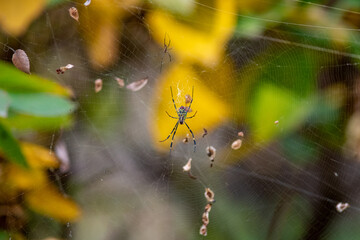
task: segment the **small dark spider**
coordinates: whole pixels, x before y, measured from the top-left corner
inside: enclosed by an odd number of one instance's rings
[[[178,116],[179,117],[175,117],[171,116],[166,110],[167,115],[170,117],[178,120],[171,132],[165,140],[159,141],[162,142],[168,140],[172,133],[172,138],[170,146],[170,153],[171,153],[174,137],[176,133],[179,123],[180,125],[185,124],[189,130],[192,135],[194,144],[194,153],[196,149],[196,143],[194,135],[192,131],[185,121],[186,119],[190,119],[196,116],[197,110],[194,115],[190,117],[187,117],[187,113],[189,112],[193,99],[194,87],[192,89],[192,98],[190,103],[188,107],[181,106],[178,110],[176,107],[176,105],[173,96],[172,87],[170,87],[171,94],[173,103]]]
[[[168,54],[169,58],[170,63],[172,60],[171,56],[169,52],[172,48],[170,48],[171,41],[170,37],[167,45],[166,42],[166,36],[169,34],[165,33],[163,45],[163,55],[161,60],[161,64],[160,71],[161,73],[163,63],[163,59],[166,54]]]

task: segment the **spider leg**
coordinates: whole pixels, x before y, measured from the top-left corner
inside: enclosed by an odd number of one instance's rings
[[[177,122],[175,130],[173,134],[170,146],[170,154],[171,152],[173,143],[174,137],[176,133],[178,127],[178,123]]]
[[[171,116],[167,111],[165,111],[169,117],[176,119],[180,119],[179,118]]]
[[[176,130],[177,129],[179,122],[177,122],[171,132],[165,140],[159,141],[162,142],[163,142],[167,140],[168,138],[169,140],[169,138],[174,131],[175,129],[175,132],[176,132],[175,128]]]
[[[190,119],[194,117],[195,117],[195,116],[197,112],[197,110],[194,115],[190,117],[185,118],[188,119]]]
[[[172,60],[172,58],[169,52],[170,51],[167,51],[169,58],[170,63]]]
[[[184,122],[187,127],[191,133],[193,138],[194,144],[194,153],[196,149],[196,143],[194,135],[192,131],[189,126],[188,126],[186,122]]]
[[[173,96],[172,87],[170,86],[171,93],[172,99],[176,112],[177,112],[177,110],[175,102]]]

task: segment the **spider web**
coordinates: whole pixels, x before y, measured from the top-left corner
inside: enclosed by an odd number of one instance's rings
[[[246,19],[256,20],[265,26],[261,35],[236,29],[231,40],[221,47],[226,54],[220,65],[233,62],[235,70],[230,76],[232,82],[221,82],[228,91],[225,97],[233,100],[229,103],[231,112],[227,121],[212,129],[207,136],[202,137],[202,132],[194,132],[197,142],[197,151],[193,153],[192,140],[185,144],[176,138],[171,155],[158,151],[151,136],[151,122],[155,110],[150,103],[157,96],[157,80],[171,65],[162,47],[152,39],[153,31],[142,17],[152,11],[155,4],[149,3],[128,8],[123,30],[116,42],[120,47],[119,56],[113,67],[103,70],[94,70],[87,56],[84,37],[80,34],[85,28],[68,17],[68,9],[72,6],[83,7],[80,3],[69,1],[45,12],[31,27],[23,38],[2,37],[2,43],[26,50],[31,60],[32,72],[58,81],[74,90],[78,104],[74,124],[70,129],[56,130],[46,135],[36,135],[36,141],[54,150],[59,142],[64,143],[69,154],[70,169],[59,176],[58,182],[63,188],[64,194],[72,195],[81,206],[83,215],[78,223],[61,226],[51,219],[35,215],[28,228],[24,229],[29,239],[41,239],[49,236],[80,239],[198,239],[202,216],[206,202],[203,189],[210,187],[215,193],[215,202],[210,213],[207,239],[316,239],[320,236],[330,239],[352,238],[360,234],[356,224],[360,217],[360,207],[357,182],[359,176],[358,163],[346,150],[343,143],[336,142],[329,148],[327,138],[346,133],[348,127],[329,121],[337,114],[330,109],[322,118],[317,115],[319,108],[298,126],[290,130],[283,125],[289,116],[280,116],[276,125],[273,119],[261,119],[271,122],[278,136],[270,141],[262,141],[261,128],[254,130],[247,119],[252,114],[251,109],[244,109],[256,95],[253,88],[245,88],[246,76],[264,71],[268,82],[283,87],[287,83],[282,79],[276,79],[282,71],[286,77],[312,68],[319,76],[317,86],[321,91],[334,83],[347,83],[356,78],[359,55],[351,51],[341,50],[334,44],[322,44],[331,40],[327,30],[344,30],[351,37],[344,49],[359,47],[356,38],[359,30],[355,28],[329,27],[240,14],[232,12],[239,20]],[[118,87],[114,77],[124,78],[127,84],[145,77],[149,78],[148,84],[138,92],[132,92]],[[306,90],[301,82],[291,82],[292,88],[297,90],[301,98],[314,104],[318,100],[306,98]],[[296,2],[313,5],[336,14],[354,11],[301,1]],[[193,3],[196,7],[212,14],[217,14],[221,11],[208,3]],[[240,130],[244,132],[243,145],[239,150],[232,150],[231,145]],[[217,150],[213,168],[204,150],[209,146],[214,146]],[[192,173],[197,179],[191,179],[181,168],[192,157]],[[195,26],[204,25],[210,29],[211,24],[184,17],[178,18]],[[61,75],[56,74],[56,69],[69,63],[74,64],[74,68]],[[97,77],[103,79],[103,90],[99,93],[94,93],[94,81]],[[341,214],[336,212],[336,205],[340,202],[348,202],[351,206]],[[357,92],[356,87],[349,87],[344,91],[345,98],[352,98]],[[330,92],[325,104],[337,97],[336,92]],[[283,100],[274,96],[274,108]],[[169,103],[169,110],[174,107],[170,99],[160,99]],[[270,24],[279,24],[287,27],[272,28]],[[355,103],[344,104],[348,110]],[[210,89],[216,90],[216,85],[209,85]],[[243,89],[249,98],[242,97]],[[94,18],[91,23],[96,27],[97,22]],[[195,88],[194,102],[198,101]],[[323,125],[330,126],[321,132]],[[249,140],[258,137],[260,141]],[[263,78],[256,84],[261,85]],[[33,134],[25,131],[24,135]]]

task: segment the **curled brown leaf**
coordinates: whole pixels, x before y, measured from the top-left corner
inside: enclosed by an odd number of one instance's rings
[[[148,77],[144,78],[135,82],[133,82],[126,86],[126,88],[132,91],[138,91],[144,87],[147,83],[148,81]]]
[[[96,79],[95,82],[95,92],[97,93],[101,91],[102,89],[103,83],[102,79]]]
[[[76,7],[72,7],[69,9],[69,13],[71,17],[77,21],[79,21],[79,15],[78,11]]]
[[[20,49],[17,49],[14,53],[12,57],[12,61],[15,67],[24,72],[28,74],[30,74],[30,64],[29,59],[27,55],[24,50]]]

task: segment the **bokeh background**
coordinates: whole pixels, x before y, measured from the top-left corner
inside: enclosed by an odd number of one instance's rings
[[[359,170],[360,138],[360,79],[359,70],[360,48],[360,2],[356,0],[303,1],[299,0],[215,0],[211,1],[177,0],[105,0],[79,1],[57,0],[0,0],[0,239],[269,239],[357,239],[360,234]],[[194,93],[190,116],[197,112],[195,117],[186,121],[196,137],[196,153],[191,135],[185,125],[179,125],[170,154],[170,139],[162,143],[176,125],[176,119],[169,118],[165,112],[177,117],[171,97],[171,86],[177,107],[186,106],[185,95]],[[205,188],[210,188],[216,196],[210,212],[206,238],[199,234],[205,205]],[[31,75],[21,72],[11,63],[15,49],[23,49],[29,58]],[[147,78],[147,84],[137,92],[127,88],[128,84]],[[213,163],[205,151],[209,145],[217,149]],[[183,167],[192,157],[191,179]],[[95,79],[102,79],[102,91],[95,92]],[[56,70],[68,64],[75,66],[59,74]],[[240,138],[241,148],[235,150],[230,145]],[[343,212],[336,208],[339,203],[350,204]],[[69,13],[71,6],[77,9],[78,19]],[[125,88],[119,85],[116,78],[124,79]],[[204,127],[209,134],[203,137]],[[190,138],[184,143],[188,133]]]

